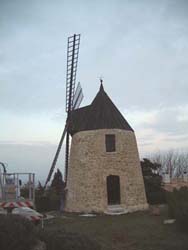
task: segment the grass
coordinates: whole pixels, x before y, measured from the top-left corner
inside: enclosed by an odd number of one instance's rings
[[[154,216],[147,212],[137,212],[135,213],[117,216],[109,216],[99,215],[95,217],[81,217],[77,215],[73,214],[67,214],[59,215],[55,218],[45,222],[45,227],[50,230],[54,231],[58,229],[62,229],[67,232],[76,233],[81,233],[86,236],[97,241],[101,246],[102,250],[188,250],[188,238],[186,234],[179,231],[176,224],[166,225],[163,224],[163,221],[166,216],[164,212],[161,216]]]

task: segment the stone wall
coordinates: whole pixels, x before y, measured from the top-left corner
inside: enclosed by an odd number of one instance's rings
[[[136,141],[135,132],[117,129],[101,129],[99,130],[85,131],[77,133],[73,136],[72,141],[69,166],[67,188],[68,189],[65,210],[71,212],[105,212],[108,206],[107,191],[107,187],[106,180],[108,175],[118,175],[120,178],[120,185],[121,205],[122,207],[131,211],[146,209],[147,205],[144,187]],[[105,134],[115,134],[116,142],[116,152],[106,152],[105,139]]]

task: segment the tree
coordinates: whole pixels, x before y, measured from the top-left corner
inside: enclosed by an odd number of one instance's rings
[[[180,150],[171,150],[163,152],[158,152],[154,154],[151,158],[152,158],[152,162],[157,163],[161,165],[160,171],[159,171],[161,175],[165,173],[168,173],[170,176],[170,178],[178,177],[182,177],[184,173],[187,173],[188,171],[188,153],[184,151]]]
[[[162,177],[159,174],[159,170],[161,167],[161,165],[160,164],[151,162],[149,159],[145,158],[141,161],[141,166],[143,175],[146,193],[146,195],[148,203],[153,204],[157,204],[164,203],[165,201],[165,195],[164,191],[161,186],[162,181]]]
[[[61,171],[60,171],[58,168],[56,173],[55,171],[54,177],[51,184],[51,187],[58,195],[61,194],[65,186],[65,182],[63,180]]]
[[[39,180],[38,185],[36,191],[37,194],[40,195],[44,195],[45,190],[44,185],[43,187],[41,183]]]
[[[161,167],[161,165],[159,163],[155,162],[150,162],[152,161],[146,158],[143,158],[143,161],[141,161],[141,165],[143,174],[143,176],[159,176],[159,170]]]
[[[65,186],[65,184],[62,177],[62,174],[58,168],[54,175],[51,185],[46,189],[42,186],[40,182],[38,184],[35,194],[36,194],[35,199],[36,207],[38,211],[43,212],[54,210],[58,210],[60,209],[61,201],[63,195],[63,191]]]

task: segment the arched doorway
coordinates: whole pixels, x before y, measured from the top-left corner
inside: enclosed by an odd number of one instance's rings
[[[120,204],[120,180],[119,176],[115,175],[110,175],[108,176],[107,177],[107,188],[108,204],[111,205]]]

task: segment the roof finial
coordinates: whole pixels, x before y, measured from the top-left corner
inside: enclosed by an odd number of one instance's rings
[[[103,84],[103,79],[104,78],[100,77],[100,83]]]
[[[100,83],[101,83],[100,87],[100,91],[104,91],[103,84],[103,77],[101,75],[100,79]]]

